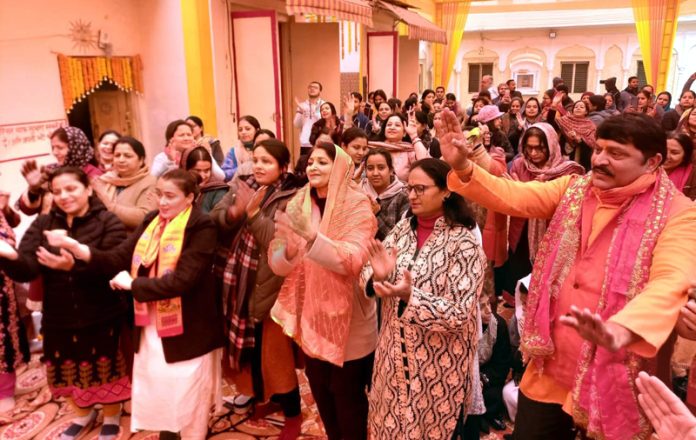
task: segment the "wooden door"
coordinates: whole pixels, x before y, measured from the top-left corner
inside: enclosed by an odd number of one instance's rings
[[[92,129],[95,139],[103,132],[107,130],[115,130],[124,135],[135,136],[132,118],[132,113],[130,110],[129,100],[125,92],[119,90],[117,91],[97,91],[89,95],[88,97]]]
[[[231,12],[232,28],[232,38],[234,65],[234,89],[236,97],[236,115],[235,120],[244,115],[252,115],[258,119],[262,128],[272,129],[280,139],[283,135],[282,124],[280,78],[278,40],[278,26],[275,11],[265,10]]]

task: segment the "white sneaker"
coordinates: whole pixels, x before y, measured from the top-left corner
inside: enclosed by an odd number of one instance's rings
[[[253,406],[254,400],[254,396],[248,396],[243,394],[239,394],[228,400],[227,401],[232,404],[234,413],[239,415],[243,415],[249,412]]]

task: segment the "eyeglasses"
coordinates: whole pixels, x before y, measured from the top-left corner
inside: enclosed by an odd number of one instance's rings
[[[542,154],[545,154],[546,152],[546,148],[542,146],[537,146],[539,147],[533,146],[525,146],[525,151],[529,154],[533,153],[534,152]]]
[[[433,187],[436,185],[408,185],[406,186],[407,194],[410,194],[412,190],[413,191],[414,191],[417,196],[422,196],[427,188]]]

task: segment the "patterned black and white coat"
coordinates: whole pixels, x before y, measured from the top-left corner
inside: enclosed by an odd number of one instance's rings
[[[382,327],[379,335],[369,402],[368,426],[372,439],[451,439],[461,410],[466,414],[472,395],[471,370],[478,344],[477,305],[483,282],[486,263],[485,255],[474,232],[463,226],[449,226],[443,217],[437,221],[431,235],[417,252],[416,220],[412,217],[401,220],[384,240],[385,248],[397,248],[397,266],[387,281],[394,282],[401,278],[404,270],[410,270],[412,274],[412,294],[407,305],[397,298],[382,298]],[[372,269],[368,262],[362,273],[362,285],[369,287]]]

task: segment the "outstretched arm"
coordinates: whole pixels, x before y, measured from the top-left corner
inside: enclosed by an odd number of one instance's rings
[[[639,341],[640,337],[625,327],[610,321],[603,321],[601,317],[596,313],[592,313],[589,309],[580,310],[575,306],[571,306],[569,315],[560,317],[560,322],[575,329],[580,335],[580,336],[596,345],[603,347],[612,352],[616,352],[620,349]]]
[[[448,176],[448,188],[466,198],[496,212],[517,217],[530,218],[551,219],[567,187],[571,183],[572,176],[566,176],[547,182],[521,182],[491,175],[478,166],[469,163],[469,168],[458,172],[451,171]]]
[[[683,94],[683,92],[691,90],[691,87],[694,82],[696,79],[696,72],[695,72],[688,78],[683,87],[682,92]]]
[[[678,335],[686,339],[692,340],[696,340],[696,288],[693,284],[688,291],[689,299],[685,306],[680,309],[679,317],[675,329]]]
[[[473,163],[473,158],[478,150],[474,148],[474,142],[463,133],[454,113],[445,108],[442,113],[442,120],[436,122],[437,135],[439,139],[443,159],[449,163],[453,169],[448,175],[448,188],[453,191],[489,209],[508,215],[531,218],[551,218],[572,177],[567,176],[548,182],[518,182],[494,177]]]

